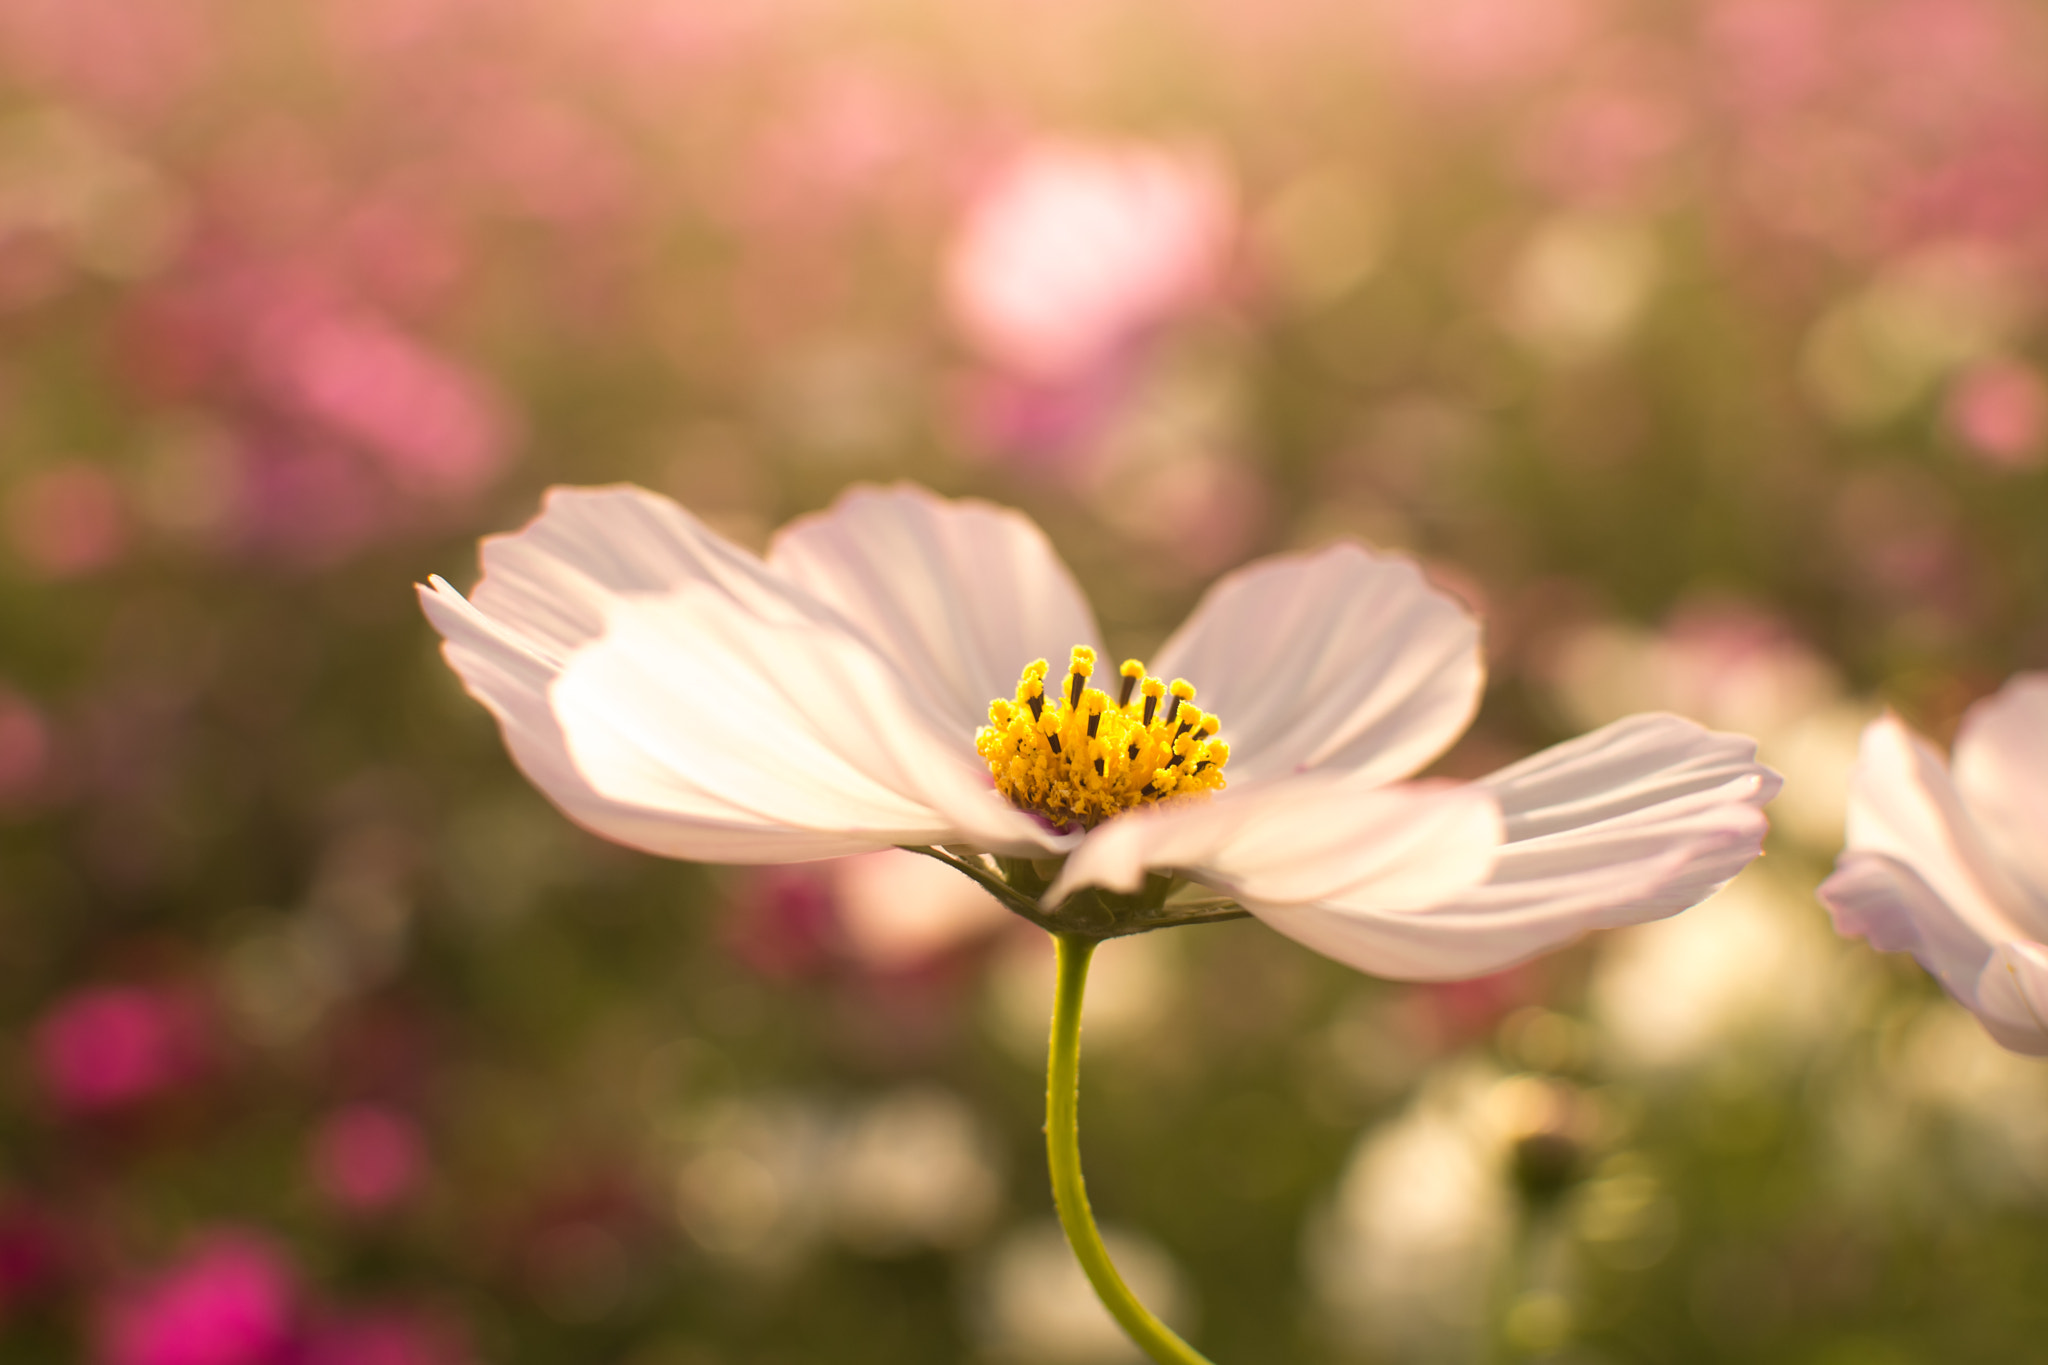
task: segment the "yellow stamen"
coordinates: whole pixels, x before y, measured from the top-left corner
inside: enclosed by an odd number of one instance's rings
[[[1057,828],[1087,828],[1141,805],[1197,798],[1224,787],[1229,745],[1218,738],[1220,719],[1190,705],[1196,689],[1182,678],[1169,685],[1147,674],[1140,659],[1123,662],[1119,698],[1086,685],[1097,659],[1093,650],[1079,645],[1071,653],[1066,686],[1056,693],[1047,690],[1048,662],[1038,659],[1024,669],[1013,702],[997,698],[989,707],[990,724],[977,732],[976,749],[987,762],[998,789],[1015,805],[1044,816]]]

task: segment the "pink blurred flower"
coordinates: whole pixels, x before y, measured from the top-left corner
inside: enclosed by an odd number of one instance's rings
[[[75,1254],[71,1233],[51,1209],[32,1203],[10,1201],[0,1206],[0,1315],[19,1302],[45,1294],[62,1280]]]
[[[1585,44],[1596,19],[1592,0],[1383,0],[1393,49],[1405,70],[1426,84],[1462,95],[1522,85],[1548,72]]]
[[[60,1109],[70,1113],[88,1114],[128,1108],[192,1080],[204,1069],[206,1034],[195,1002],[171,988],[135,986],[88,987],[60,1001],[37,1025],[33,1037],[34,1060],[43,1088]]]
[[[48,725],[40,711],[25,699],[0,687],[0,814],[32,803],[41,791],[49,771],[52,749],[52,739]]]
[[[1148,144],[1048,140],[1026,147],[969,204],[944,264],[946,301],[955,325],[973,348],[998,368],[1043,380],[1070,379],[1118,358],[1147,335],[1205,300],[1219,283],[1234,228],[1234,205],[1228,180],[1219,164],[1200,152]]]
[[[0,0],[0,70],[29,84],[89,100],[120,112],[149,116],[188,90],[205,74],[211,60],[207,7],[202,0],[155,0],[139,5],[129,0]]]
[[[355,1214],[385,1211],[417,1191],[426,1171],[425,1145],[417,1125],[409,1116],[378,1105],[355,1105],[328,1116],[314,1136],[311,1156],[312,1172],[319,1191],[334,1204]]]
[[[508,455],[508,425],[492,394],[472,373],[400,332],[373,319],[330,315],[305,319],[281,338],[282,348],[276,359],[280,384],[304,412],[374,455],[401,490],[417,494],[466,495],[484,487],[499,471]]]
[[[436,1322],[429,1322],[410,1314],[386,1311],[356,1315],[321,1327],[314,1332],[303,1357],[303,1365],[462,1365],[472,1359],[457,1333]]]
[[[836,895],[839,925],[848,953],[863,965],[878,972],[902,971],[924,965],[1013,923],[1010,912],[979,886],[933,860],[901,850],[887,850],[834,860],[826,864]]]
[[[1638,80],[1627,78],[1571,91],[1551,110],[1534,121],[1524,145],[1523,161],[1533,179],[1570,200],[1601,205],[1632,202],[1651,186],[1688,134],[1688,111],[1660,90],[1652,72],[1643,72]]]
[[[221,1232],[204,1239],[171,1269],[115,1298],[105,1315],[97,1359],[103,1365],[283,1365],[293,1348],[296,1291],[289,1265],[268,1242],[245,1233]]]
[[[833,888],[827,875],[811,865],[767,867],[744,877],[723,934],[730,950],[747,967],[765,977],[785,980],[815,976],[829,969],[837,944],[838,930]]]
[[[13,488],[7,507],[7,530],[16,555],[38,576],[53,579],[75,578],[107,568],[122,559],[129,546],[129,519],[120,488],[105,471],[85,463],[70,463],[29,478]]]
[[[2043,460],[2043,436],[2048,433],[2048,388],[2035,370],[2017,361],[1996,360],[1977,365],[1959,376],[1949,391],[1945,416],[1950,432],[1987,464],[2008,468],[2037,467]]]

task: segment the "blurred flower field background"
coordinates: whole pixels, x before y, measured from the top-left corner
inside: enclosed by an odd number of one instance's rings
[[[1910,964],[1835,939],[1810,893],[1840,845],[1844,780],[1860,725],[1887,704],[1937,737],[2012,670],[2048,664],[2048,9],[2031,0],[1052,0],[1024,11],[894,0],[0,0],[0,1359],[126,1365],[753,1365],[1132,1360],[1057,1239],[1039,1146],[1050,953],[1041,935],[909,854],[751,871],[663,863],[585,837],[531,791],[440,659],[410,587],[431,572],[471,582],[476,536],[523,523],[547,484],[634,481],[667,492],[748,546],[853,482],[907,479],[1020,506],[1050,530],[1124,653],[1153,648],[1214,575],[1254,554],[1350,536],[1410,553],[1485,618],[1493,681],[1478,726],[1441,768],[1465,776],[1641,708],[1753,733],[1788,780],[1767,859],[1703,908],[1472,984],[1375,983],[1242,923],[1114,942],[1100,955],[1083,1098],[1094,1201],[1138,1287],[1219,1361],[1899,1364],[2048,1361],[2048,1070],[1999,1051]]]

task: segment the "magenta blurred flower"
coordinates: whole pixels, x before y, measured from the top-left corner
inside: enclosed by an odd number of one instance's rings
[[[72,1233],[52,1209],[30,1202],[10,1201],[0,1205],[0,1315],[19,1302],[39,1296],[58,1284],[68,1269],[75,1253]]]
[[[199,1242],[172,1268],[116,1297],[103,1320],[98,1360],[103,1365],[286,1365],[295,1349],[296,1288],[289,1265],[266,1240],[239,1232],[218,1232]]]
[[[333,1204],[352,1213],[378,1213],[399,1204],[417,1191],[427,1171],[425,1144],[417,1124],[408,1115],[382,1106],[366,1104],[349,1106],[327,1117],[314,1136],[311,1155],[312,1174],[319,1191]]]
[[[1207,299],[1218,286],[1235,227],[1233,194],[1223,168],[1203,152],[1160,145],[1048,139],[1026,147],[977,194],[956,231],[945,265],[946,302],[954,322],[971,346],[996,368],[1044,381],[1071,379],[1117,359],[1147,334]]]
[[[2002,691],[1970,708],[1956,738],[1952,766],[1892,714],[1868,726],[1851,784],[1846,847],[1819,893],[1841,933],[1865,938],[1879,951],[1909,951],[2005,1048],[2048,1057],[2048,674],[2018,674]]]
[[[44,1089],[62,1111],[79,1114],[119,1110],[159,1095],[194,1079],[204,1067],[206,1038],[198,1006],[188,996],[167,987],[103,986],[84,989],[59,1002],[38,1024],[33,1035],[34,1062]]]
[[[121,489],[106,471],[90,464],[72,462],[30,477],[14,487],[7,501],[7,531],[14,553],[35,575],[53,580],[78,577],[111,567],[126,554],[130,540],[129,518]]]
[[[2002,468],[2027,468],[2039,465],[2044,457],[2043,439],[2048,433],[2048,388],[2036,370],[2016,360],[1991,360],[1970,368],[1958,377],[1948,393],[1945,416],[1949,430],[1973,453],[1986,463]]]

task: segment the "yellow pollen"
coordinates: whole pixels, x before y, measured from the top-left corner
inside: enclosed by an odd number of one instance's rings
[[[1200,798],[1224,787],[1229,745],[1218,738],[1220,719],[1191,705],[1195,687],[1178,678],[1170,685],[1148,674],[1140,659],[1121,664],[1119,696],[1086,685],[1097,659],[1093,650],[1079,645],[1072,651],[1065,686],[1055,693],[1046,687],[1050,665],[1042,659],[1025,666],[1013,700],[998,698],[989,704],[989,724],[977,732],[976,745],[1002,794],[1018,807],[1045,816],[1057,829],[1089,828],[1136,806]]]

